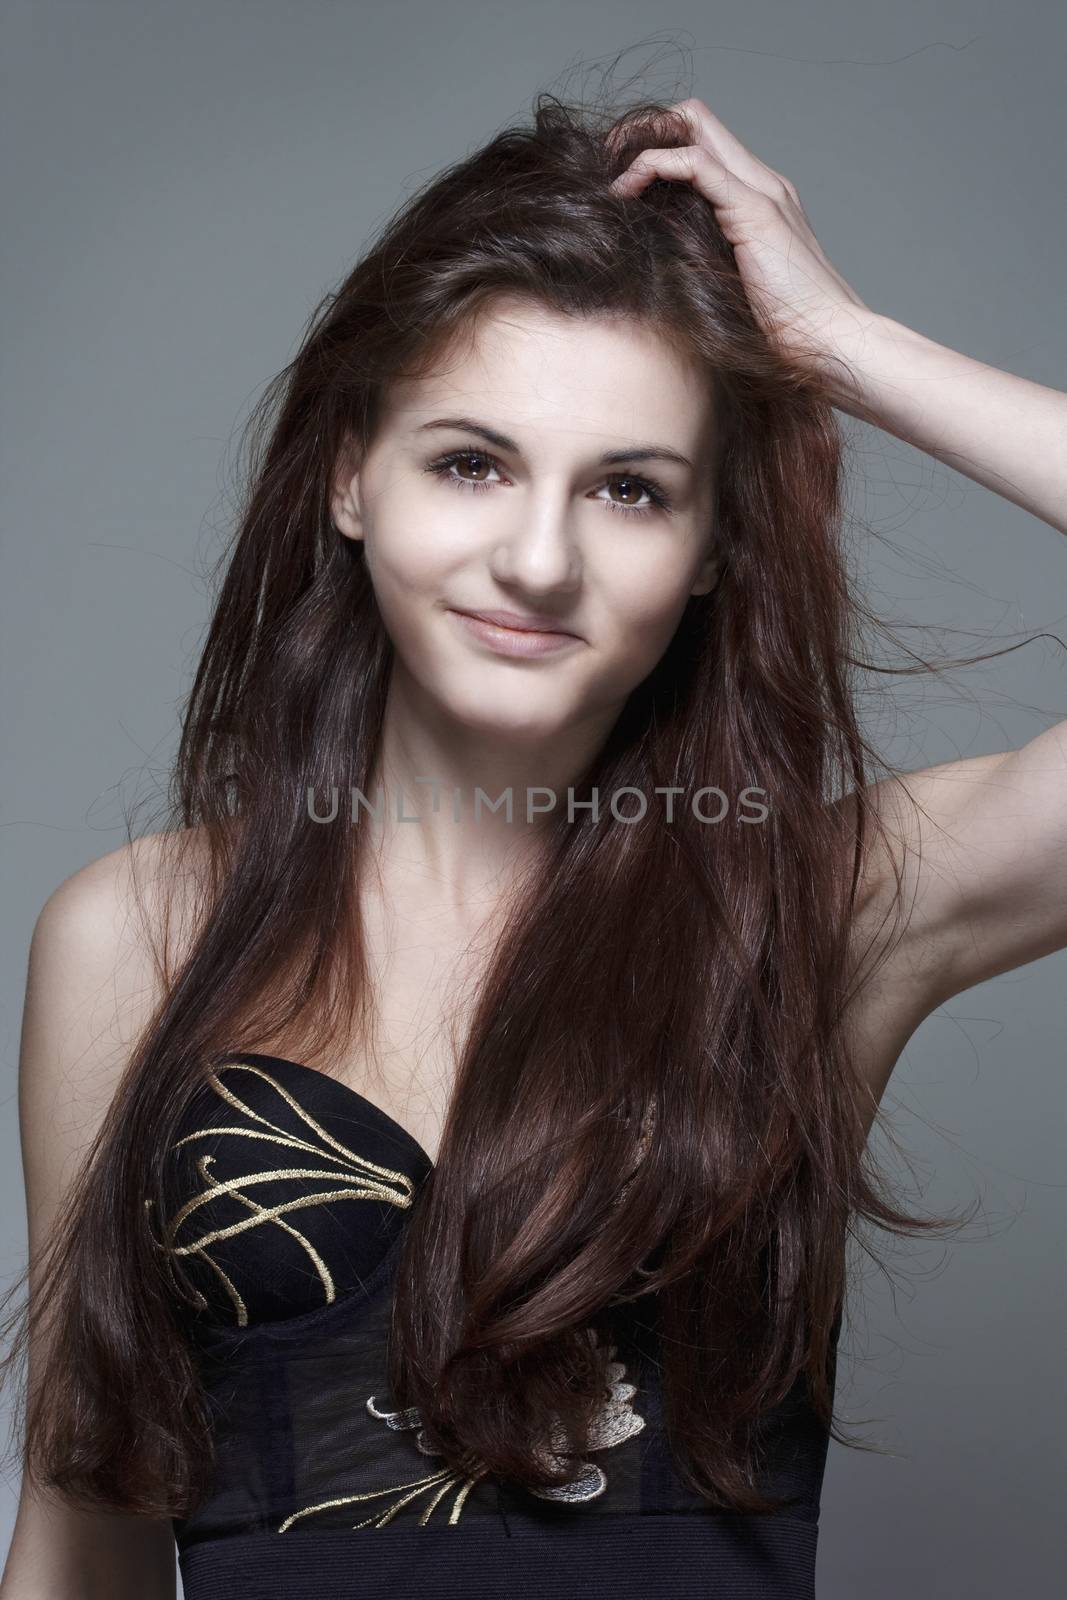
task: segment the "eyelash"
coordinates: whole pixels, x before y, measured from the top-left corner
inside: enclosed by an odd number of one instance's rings
[[[490,482],[473,482],[452,476],[450,470],[458,461],[483,460],[499,470],[500,462],[485,450],[454,450],[429,465],[425,470],[435,475],[442,481],[463,489],[478,491],[494,487]],[[634,517],[646,516],[657,510],[671,510],[671,501],[664,489],[654,481],[638,474],[616,474],[605,483],[624,482],[635,484],[647,494],[652,504],[644,506],[623,506],[610,501],[605,502],[613,512]]]

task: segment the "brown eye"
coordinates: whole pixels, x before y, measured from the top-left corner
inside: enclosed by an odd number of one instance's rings
[[[455,467],[470,467],[472,463],[483,466],[486,471],[492,470],[492,465],[488,457],[474,453],[469,453],[465,455],[456,457],[454,463]],[[483,481],[481,475],[476,472],[473,475],[475,481]]]
[[[474,491],[484,492],[495,486],[495,481],[485,475],[485,471],[496,471],[497,461],[488,453],[475,450],[452,451],[423,469],[443,482]],[[469,470],[461,473],[460,466]]]
[[[625,498],[623,503],[631,505],[635,503],[645,491],[644,485],[634,479],[626,478],[618,478],[610,481],[615,486],[623,486],[626,495],[633,498]]]

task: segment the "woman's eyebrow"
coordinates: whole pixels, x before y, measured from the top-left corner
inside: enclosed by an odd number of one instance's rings
[[[513,439],[472,418],[459,416],[434,419],[421,425],[416,431],[421,432],[434,429],[452,429],[476,434],[498,449],[520,454],[520,446]],[[667,447],[652,445],[635,445],[627,448],[606,453],[599,460],[599,465],[612,465],[645,460],[662,460],[675,463],[691,470],[692,462],[682,454]]]

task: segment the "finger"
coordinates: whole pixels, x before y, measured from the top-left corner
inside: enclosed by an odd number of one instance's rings
[[[696,142],[705,144],[720,162],[738,174],[750,187],[758,189],[773,199],[779,199],[783,191],[799,203],[799,196],[791,181],[756,157],[700,99],[690,98],[672,106],[694,130]]]
[[[645,150],[609,185],[614,191],[629,195],[637,194],[656,178],[690,182],[715,205],[730,206],[755,194],[741,179],[701,146],[687,146]]]

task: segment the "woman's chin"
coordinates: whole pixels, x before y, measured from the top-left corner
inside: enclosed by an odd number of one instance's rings
[[[438,681],[431,690],[438,709],[439,721],[449,722],[470,732],[476,732],[501,743],[519,744],[559,738],[573,721],[561,699],[558,686],[551,692],[541,693],[513,685],[493,686],[483,678],[474,684],[449,686]]]

